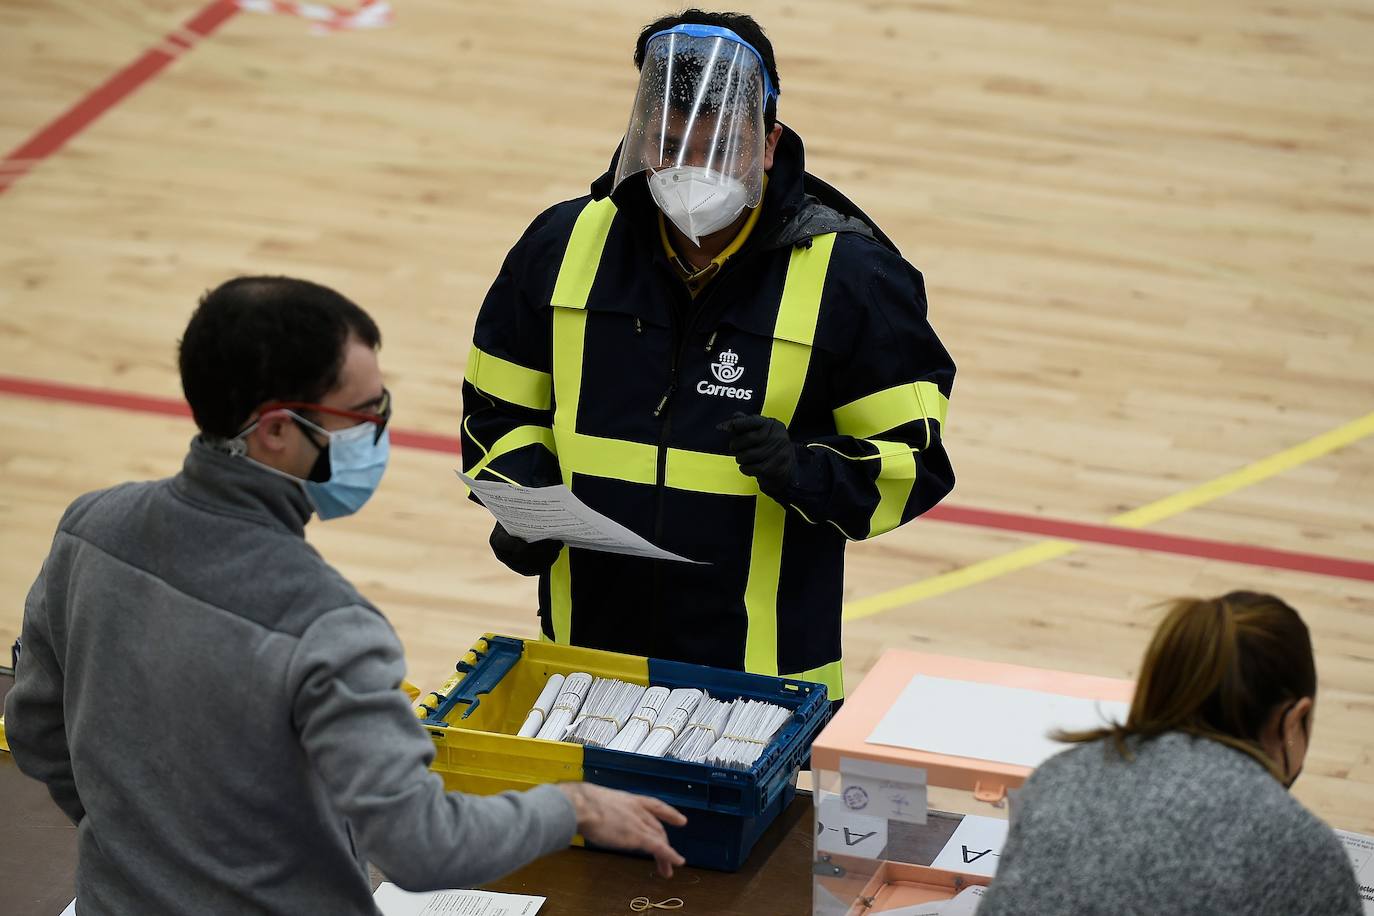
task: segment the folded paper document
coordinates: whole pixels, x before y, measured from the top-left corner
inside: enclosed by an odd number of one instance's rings
[[[528,541],[557,540],[574,547],[646,558],[685,562],[696,562],[658,547],[616,522],[585,505],[565,486],[521,487],[499,482],[476,480],[456,470],[457,475],[510,534]]]
[[[392,883],[383,882],[374,893],[374,901],[383,916],[534,916],[547,898],[541,897],[503,894],[479,890],[446,890],[422,893],[406,892]]]

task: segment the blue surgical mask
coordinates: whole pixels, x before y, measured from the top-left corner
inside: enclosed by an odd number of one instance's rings
[[[321,453],[321,460],[327,457],[329,472],[327,480],[303,480],[305,493],[321,519],[326,520],[347,516],[357,512],[375,492],[385,472],[389,457],[389,430],[384,428],[378,437],[375,424],[364,423],[341,430],[328,431],[302,420],[329,439]]]

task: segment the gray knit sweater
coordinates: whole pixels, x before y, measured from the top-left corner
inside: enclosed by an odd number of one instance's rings
[[[1055,916],[1061,914],[1204,916],[1361,916],[1362,907],[1350,861],[1334,832],[1296,800],[1255,760],[1220,743],[1172,732],[1148,742],[1133,742],[1135,760],[1126,762],[1107,741],[1080,746],[1058,755],[1039,767],[1013,803],[1010,830],[995,879],[979,910],[979,916]]]
[[[484,798],[445,792],[440,777],[427,769],[436,749],[398,686],[405,672],[402,648],[387,620],[303,540],[310,507],[298,484],[195,441],[180,475],[165,481],[129,484],[79,498],[65,515],[25,606],[22,652],[5,709],[9,743],[22,771],[45,782],[53,798],[78,827],[77,894],[81,916],[181,914],[319,914],[353,916],[376,914],[366,865],[369,859],[398,884],[416,890],[486,882],[571,842],[576,825],[572,804],[553,786]]]

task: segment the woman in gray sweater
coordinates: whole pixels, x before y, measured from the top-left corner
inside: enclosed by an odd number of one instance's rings
[[[1360,916],[1362,909],[1352,867],[1336,834],[1287,792],[1301,770],[1310,737],[1316,689],[1315,667],[1307,628],[1293,608],[1269,595],[1236,591],[1216,599],[1176,601],[1148,647],[1126,724],[1058,737],[1077,745],[1040,766],[1013,802],[1010,830],[996,877],[979,908],[979,916],[1055,916],[1061,914],[1204,916]]]

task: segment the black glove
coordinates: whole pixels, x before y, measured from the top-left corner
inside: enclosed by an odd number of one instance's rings
[[[755,415],[738,414],[733,418],[718,425],[718,429],[729,434],[729,449],[736,459],[742,472],[757,479],[762,490],[771,496],[780,497],[786,495],[795,482],[797,463],[795,447],[784,424],[777,419]]]
[[[555,540],[544,540],[529,542],[508,533],[499,522],[493,527],[489,542],[495,556],[507,567],[523,576],[536,576],[548,571],[556,560],[563,546],[562,542]]]

